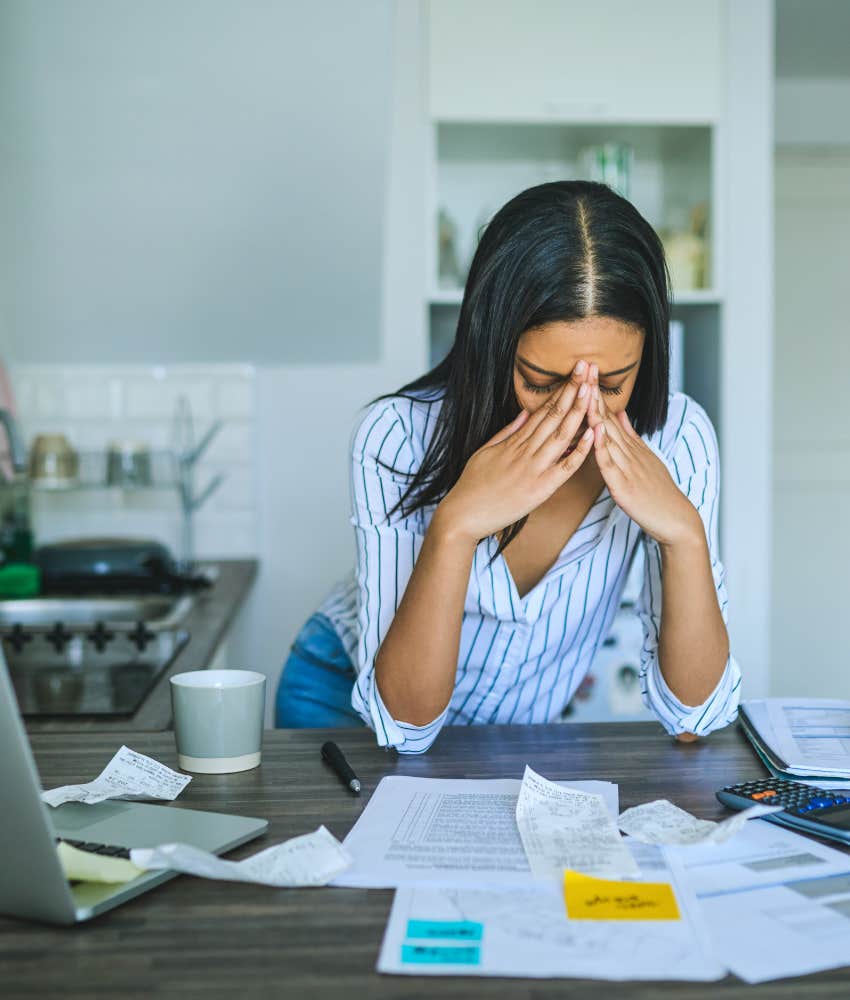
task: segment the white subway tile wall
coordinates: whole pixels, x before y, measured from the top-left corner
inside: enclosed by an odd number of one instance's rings
[[[197,365],[159,367],[124,365],[17,365],[11,371],[19,423],[28,448],[37,434],[63,433],[77,451],[105,454],[111,441],[131,441],[146,444],[153,452],[175,447],[175,413],[179,397],[187,398],[191,408],[196,443],[216,418],[225,424],[195,467],[195,490],[200,493],[218,473],[225,477],[220,487],[195,514],[195,555],[201,559],[255,556],[258,552],[257,444],[256,376],[252,365]],[[33,490],[32,511],[37,544],[80,536],[140,536],[156,538],[180,555],[180,506],[176,489],[167,488],[141,491],[106,489],[57,492]]]

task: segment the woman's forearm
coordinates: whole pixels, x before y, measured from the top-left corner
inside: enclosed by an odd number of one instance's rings
[[[430,524],[400,605],[376,656],[375,675],[382,701],[395,719],[415,725],[425,725],[438,716],[449,702],[454,688],[465,598],[477,541],[457,528],[446,511],[438,508]]]
[[[658,649],[659,662],[664,679],[675,696],[686,705],[695,706],[704,702],[719,682],[729,656],[729,640],[718,602],[705,532],[699,515],[695,513],[692,531],[673,544],[660,546],[662,567],[662,617]]]

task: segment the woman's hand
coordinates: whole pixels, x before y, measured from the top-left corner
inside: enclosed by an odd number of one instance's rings
[[[590,393],[587,424],[593,429],[595,459],[611,495],[617,505],[650,536],[665,547],[694,539],[705,541],[704,527],[696,509],[678,487],[666,466],[634,430],[625,411],[610,414],[598,386],[598,376],[595,368],[589,379]]]
[[[436,516],[476,542],[513,524],[539,506],[576,472],[590,452],[594,434],[589,426],[571,450],[570,446],[587,412],[590,399],[589,366],[580,360],[567,383],[531,415],[525,410],[470,457],[459,480],[442,501]]]

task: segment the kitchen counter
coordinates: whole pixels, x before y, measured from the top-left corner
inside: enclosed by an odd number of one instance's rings
[[[134,715],[108,718],[85,717],[51,718],[26,718],[26,728],[31,733],[81,731],[101,732],[134,730],[155,731],[170,729],[172,720],[169,678],[179,672],[209,668],[255,580],[258,570],[258,561],[254,559],[239,560],[202,560],[202,565],[215,566],[219,574],[214,584],[208,591],[194,595],[194,603],[187,617],[179,626],[190,633],[189,643],[178,652],[174,660],[159,677],[140,707]]]

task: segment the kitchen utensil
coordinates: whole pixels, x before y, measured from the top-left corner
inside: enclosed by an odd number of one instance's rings
[[[35,437],[30,449],[29,462],[29,477],[42,488],[55,489],[62,489],[74,486],[77,481],[79,466],[79,457],[64,434],[41,434]]]
[[[130,487],[147,486],[152,484],[151,458],[149,448],[145,443],[132,441],[114,441],[109,443],[107,450],[107,467],[106,476],[107,484],[111,486]]]
[[[119,592],[176,593],[208,587],[211,581],[204,575],[179,572],[177,565],[167,547],[152,539],[84,538],[54,543],[40,547],[34,555],[34,562],[41,568],[43,593],[114,593]]]

